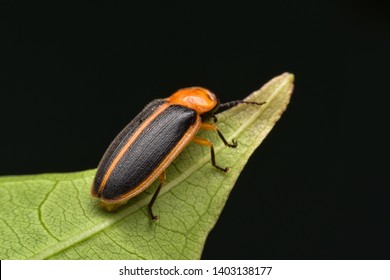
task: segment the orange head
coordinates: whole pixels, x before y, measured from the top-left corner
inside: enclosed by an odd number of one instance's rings
[[[188,88],[180,89],[172,95],[166,99],[169,103],[178,104],[187,107],[196,111],[200,115],[207,113],[214,110],[218,107],[219,103],[218,98],[213,93],[206,89],[201,87],[190,87]]]

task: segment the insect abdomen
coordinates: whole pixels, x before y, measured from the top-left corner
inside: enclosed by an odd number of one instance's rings
[[[147,179],[166,157],[170,155],[191,126],[197,121],[197,115],[195,111],[180,105],[172,105],[168,104],[162,100],[150,102],[158,107],[151,109],[149,105],[120,133],[104,156],[101,162],[105,165],[100,172],[100,164],[94,184],[94,190],[99,197],[108,200],[115,200],[128,193]],[[153,111],[146,115],[144,111]]]

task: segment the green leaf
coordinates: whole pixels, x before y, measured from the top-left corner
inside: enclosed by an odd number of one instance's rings
[[[277,121],[288,104],[293,86],[293,74],[285,73],[270,81],[260,90],[253,93],[245,100],[258,102],[267,101],[263,106],[241,104],[218,115],[218,123],[225,136],[229,139],[237,139],[240,145],[235,149],[225,147],[213,132],[201,132],[200,134],[212,140],[216,148],[216,158],[219,165],[233,167],[229,173],[220,172],[211,166],[209,149],[191,143],[167,170],[167,183],[163,188],[154,206],[154,212],[160,216],[160,220],[156,223],[151,222],[146,208],[157,183],[142,194],[131,200],[116,212],[108,212],[98,206],[97,201],[90,196],[90,187],[96,170],[63,174],[47,174],[28,176],[9,176],[0,178],[0,259],[196,259],[200,258],[207,235],[214,226],[239,175],[251,154],[259,145]]]

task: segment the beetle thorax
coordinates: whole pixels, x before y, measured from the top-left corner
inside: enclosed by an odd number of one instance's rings
[[[201,87],[192,87],[188,88],[180,89],[172,95],[165,100],[173,104],[177,104],[185,106],[194,110],[201,115],[208,112],[212,110],[216,107],[218,103],[218,99],[213,93],[206,89]]]

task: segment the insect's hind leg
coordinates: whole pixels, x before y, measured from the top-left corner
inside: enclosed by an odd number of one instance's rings
[[[164,170],[162,174],[160,174],[159,179],[160,182],[159,185],[156,190],[149,204],[148,205],[148,211],[153,222],[156,222],[159,218],[158,216],[153,214],[152,207],[160,191],[162,186],[166,181],[166,174]]]

